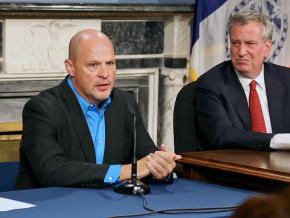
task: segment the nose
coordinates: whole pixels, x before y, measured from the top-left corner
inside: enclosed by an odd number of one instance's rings
[[[109,75],[107,67],[104,65],[100,65],[99,68],[98,76],[105,78],[107,78]]]
[[[241,43],[238,49],[238,52],[239,56],[243,56],[247,53],[247,49],[245,45],[242,43]]]

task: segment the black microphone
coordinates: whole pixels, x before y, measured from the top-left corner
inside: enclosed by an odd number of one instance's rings
[[[119,193],[135,195],[146,194],[150,192],[150,188],[147,185],[140,181],[137,181],[137,170],[136,151],[136,115],[135,111],[131,106],[130,104],[127,104],[127,107],[130,114],[133,119],[133,156],[131,166],[131,180],[126,180],[115,186],[114,191]]]

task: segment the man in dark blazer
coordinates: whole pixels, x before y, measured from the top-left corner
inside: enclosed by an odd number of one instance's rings
[[[231,61],[226,61],[216,66],[201,76],[196,83],[196,114],[199,127],[202,134],[204,149],[233,148],[250,148],[267,150],[272,149],[290,149],[290,143],[290,69],[288,68],[264,62],[265,58],[269,55],[272,45],[272,34],[273,30],[271,24],[263,14],[254,12],[242,12],[230,17],[229,25]],[[253,129],[255,116],[259,113],[251,113],[250,102],[252,101],[250,95],[250,84],[254,79],[257,91],[260,102],[259,107],[262,111],[262,118],[259,122],[263,120],[264,131]]]
[[[161,180],[171,173],[175,166],[175,160],[181,157],[167,151],[163,144],[160,150],[155,146],[144,126],[136,101],[132,95],[113,87],[114,83],[116,70],[114,50],[112,43],[105,34],[91,29],[86,29],[73,36],[69,45],[69,58],[64,61],[68,75],[60,85],[44,91],[30,100],[25,106],[23,112],[23,133],[20,148],[20,167],[16,184],[17,189],[54,186],[104,187],[106,185],[113,184],[131,178],[131,165],[133,153],[133,141],[134,127],[132,113],[136,115],[137,164],[138,180],[150,175],[156,179]]]

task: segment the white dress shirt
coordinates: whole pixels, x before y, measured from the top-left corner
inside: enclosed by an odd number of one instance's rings
[[[255,79],[257,83],[256,89],[258,94],[261,105],[267,133],[272,133],[272,129],[269,111],[268,105],[267,96],[264,78],[264,68],[263,68],[260,73]],[[283,150],[290,149],[290,133],[286,133],[282,134],[275,134],[272,138],[270,143],[270,147],[273,149],[278,149]],[[236,72],[236,73],[241,83],[247,98],[248,106],[249,104],[250,82],[253,80],[245,77],[237,71]]]

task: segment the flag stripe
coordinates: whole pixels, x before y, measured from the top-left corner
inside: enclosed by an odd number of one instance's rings
[[[196,0],[195,9],[194,21],[193,32],[193,36],[192,45],[194,44],[199,37],[199,25],[201,21],[211,14],[218,8],[228,0],[212,0],[206,1],[208,0]]]

